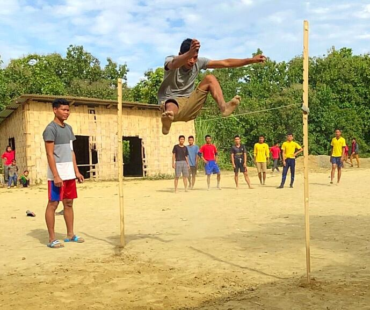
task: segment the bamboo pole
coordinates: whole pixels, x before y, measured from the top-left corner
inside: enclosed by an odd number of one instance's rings
[[[306,260],[307,282],[310,283],[310,273],[311,269],[310,258],[310,235],[309,212],[309,179],[308,155],[309,151],[308,138],[308,87],[308,45],[309,23],[305,19],[304,24],[304,33],[303,56],[303,120],[303,127],[304,161],[304,200],[305,222],[306,251]]]
[[[122,137],[123,139],[122,126],[122,80],[120,77],[117,84],[118,96],[118,113],[117,118],[118,116],[117,124],[118,122],[117,139],[117,151],[118,169],[119,191],[119,196],[120,218],[120,245],[122,248],[125,246],[124,223],[124,203],[123,180],[123,146]]]

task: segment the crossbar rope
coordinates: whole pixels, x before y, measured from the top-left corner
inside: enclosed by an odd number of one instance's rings
[[[290,107],[301,105],[303,104],[299,103],[294,103],[296,104],[291,104],[278,107],[271,108],[254,111],[245,112],[245,113],[236,114],[232,114],[228,116],[224,117],[223,116],[219,116],[211,118],[203,119],[197,119],[196,121],[204,122],[209,121],[220,119],[224,119],[232,117],[235,118],[240,116],[244,116],[248,115],[255,114],[263,112],[266,112],[274,110],[283,109]]]

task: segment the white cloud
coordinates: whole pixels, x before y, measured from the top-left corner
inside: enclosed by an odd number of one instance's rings
[[[122,1],[110,0],[91,0],[87,3],[83,0],[61,0],[57,2],[44,0],[0,0],[0,28],[5,30],[0,32],[1,54],[5,60],[33,52],[48,53],[56,51],[63,54],[70,44],[82,45],[104,63],[106,56],[122,63],[127,63],[130,70],[129,76],[129,85],[135,85],[147,69],[162,66],[166,55],[177,54],[182,40],[188,37],[200,39],[201,45],[201,55],[216,59],[232,57],[248,57],[260,47],[269,58],[280,60],[288,60],[302,52],[302,39],[303,19],[310,20],[310,55],[320,55],[333,45],[341,47],[346,45],[359,52],[368,51],[367,43],[370,26],[370,5],[365,5],[359,0],[338,0],[334,2],[314,0],[307,2],[291,0],[287,1],[263,0],[256,1],[252,0],[205,0],[201,1],[193,0],[126,0]]]
[[[370,4],[366,4],[368,5],[363,6],[362,10],[357,12],[356,13],[355,15],[360,18],[365,19],[369,19],[370,17]]]
[[[253,4],[253,1],[251,0],[241,0],[241,3],[248,6]]]

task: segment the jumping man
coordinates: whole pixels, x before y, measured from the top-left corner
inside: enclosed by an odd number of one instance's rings
[[[220,170],[217,164],[218,157],[217,150],[216,146],[211,143],[212,140],[210,135],[206,135],[205,137],[206,143],[200,149],[198,154],[200,158],[201,157],[205,164],[205,172],[207,176],[207,181],[208,191],[210,188],[210,180],[211,174],[217,174],[217,188],[220,189],[220,179],[221,177]]]
[[[290,188],[293,188],[294,181],[295,175],[295,157],[304,150],[303,149],[298,143],[297,143],[293,141],[293,136],[290,132],[287,136],[287,141],[283,143],[282,148],[283,165],[283,169],[281,185],[277,188],[280,189],[284,188],[284,186],[286,179],[288,171],[290,168],[291,176]]]
[[[265,143],[264,142],[265,138],[261,135],[259,138],[259,142],[254,145],[254,160],[257,168],[259,180],[261,185],[265,185],[266,176],[267,168],[267,163],[269,159],[269,146]]]
[[[194,144],[194,137],[189,135],[188,140],[189,145],[187,147],[189,155],[188,159],[190,168],[189,173],[189,188],[193,190],[196,178],[196,177],[198,162],[198,156],[199,148],[198,146]]]
[[[73,230],[74,220],[73,201],[77,198],[76,177],[79,182],[83,182],[84,178],[80,173],[77,166],[75,154],[73,150],[73,141],[76,140],[71,126],[65,123],[68,118],[70,113],[68,100],[63,99],[55,99],[52,104],[53,111],[55,116],[53,121],[47,126],[43,133],[43,138],[45,143],[48,165],[48,202],[45,215],[46,222],[49,234],[49,242],[48,247],[53,248],[58,248],[63,247],[63,244],[55,238],[55,232],[54,228],[55,222],[55,212],[61,200],[64,207],[64,218],[67,229],[67,237],[63,242],[74,242],[81,243],[85,240],[75,235]]]
[[[340,182],[343,163],[345,155],[345,148],[346,144],[345,140],[341,135],[341,130],[337,129],[335,132],[335,137],[332,139],[331,144],[331,154],[330,161],[332,165],[331,176],[331,182],[329,183],[333,184],[333,180],[335,175],[335,170],[337,169],[338,170],[337,175],[337,183],[339,184]]]
[[[175,193],[177,192],[178,182],[179,179],[182,174],[184,184],[185,192],[187,192],[187,180],[189,176],[189,172],[188,151],[187,147],[184,144],[185,140],[185,136],[181,135],[179,137],[179,144],[175,145],[172,152],[173,153],[172,158],[172,166],[175,170],[175,180],[174,178]]]
[[[262,55],[257,55],[252,58],[238,59],[212,60],[198,56],[200,46],[200,42],[195,39],[187,39],[182,42],[178,56],[168,56],[165,60],[164,67],[165,71],[164,75],[164,79],[158,91],[158,102],[162,107],[163,113],[161,118],[162,122],[162,133],[166,135],[169,133],[172,122],[195,120],[207,98],[209,92],[218,104],[222,116],[228,116],[233,112],[242,99],[238,96],[236,96],[226,103],[219,83],[213,75],[207,75],[201,82],[195,90],[194,89],[196,79],[201,70],[220,68],[231,68],[240,67],[255,63],[261,63],[265,61],[266,57]]]
[[[235,175],[234,176],[236,187],[237,190],[239,187],[238,179],[239,179],[238,175],[239,169],[244,175],[245,180],[247,183],[249,188],[252,189],[250,181],[247,170],[247,155],[246,150],[244,145],[241,145],[240,136],[237,134],[234,138],[235,145],[231,148],[231,160],[234,170]]]

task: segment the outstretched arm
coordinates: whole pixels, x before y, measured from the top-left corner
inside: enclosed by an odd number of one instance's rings
[[[257,55],[252,58],[240,59],[234,59],[214,60],[210,60],[207,65],[208,70],[209,69],[222,68],[233,68],[240,67],[255,63],[263,63],[266,59],[266,57],[262,55]]]

